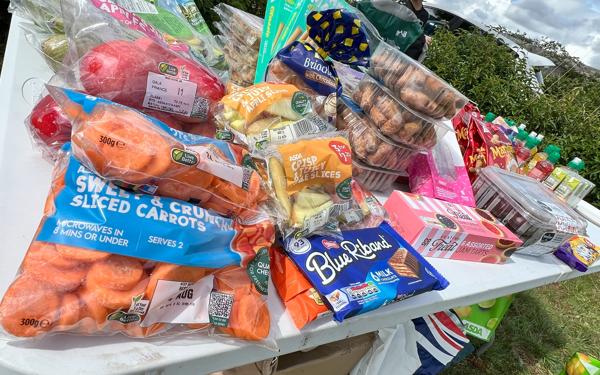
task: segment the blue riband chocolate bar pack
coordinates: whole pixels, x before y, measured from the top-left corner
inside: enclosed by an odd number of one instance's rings
[[[286,251],[319,293],[323,296],[323,300],[334,313],[334,318],[339,321],[377,308],[384,305],[432,290],[442,290],[450,284],[385,221],[379,227],[341,232],[343,238],[326,236],[315,236],[308,238],[291,239],[286,242]]]

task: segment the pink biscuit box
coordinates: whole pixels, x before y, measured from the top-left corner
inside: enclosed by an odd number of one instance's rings
[[[491,263],[503,263],[522,244],[521,240],[487,211],[414,194],[394,191],[390,196],[384,206],[389,215],[391,224],[399,234],[424,256],[431,257],[461,260]]]

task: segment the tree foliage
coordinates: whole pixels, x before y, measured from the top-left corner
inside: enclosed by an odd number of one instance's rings
[[[544,134],[546,138],[544,144],[554,143],[561,147],[561,162],[565,164],[576,155],[585,161],[586,167],[582,174],[596,184],[600,185],[600,151],[598,140],[600,139],[600,80],[597,75],[579,73],[572,70],[567,74],[547,76],[545,82],[540,91],[536,85],[532,74],[523,60],[517,59],[509,48],[499,44],[494,37],[476,32],[462,31],[455,33],[445,30],[440,30],[434,36],[425,63],[431,69],[475,102],[484,113],[490,111],[526,124],[528,130]],[[600,208],[600,186],[586,199]],[[557,53],[567,53],[560,45],[553,41],[548,48]]]

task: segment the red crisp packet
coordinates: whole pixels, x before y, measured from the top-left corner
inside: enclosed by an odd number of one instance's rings
[[[474,104],[468,103],[452,118],[452,124],[455,131],[458,143],[460,148],[461,154],[464,155],[468,146],[468,129],[471,117],[479,117],[480,113],[478,109]]]
[[[516,170],[517,166],[514,154],[512,143],[501,129],[497,125],[486,122],[478,115],[472,112],[470,118],[468,130],[468,144],[464,155],[464,159],[471,182],[473,182],[481,169],[487,166],[495,166],[502,169],[509,170]]]

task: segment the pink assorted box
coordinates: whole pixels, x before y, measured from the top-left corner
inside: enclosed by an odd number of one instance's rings
[[[388,212],[391,224],[397,232],[409,242],[418,251],[424,256],[431,257],[490,263],[504,263],[522,244],[521,240],[487,211],[414,194],[398,191],[394,191],[390,196],[384,206]]]

